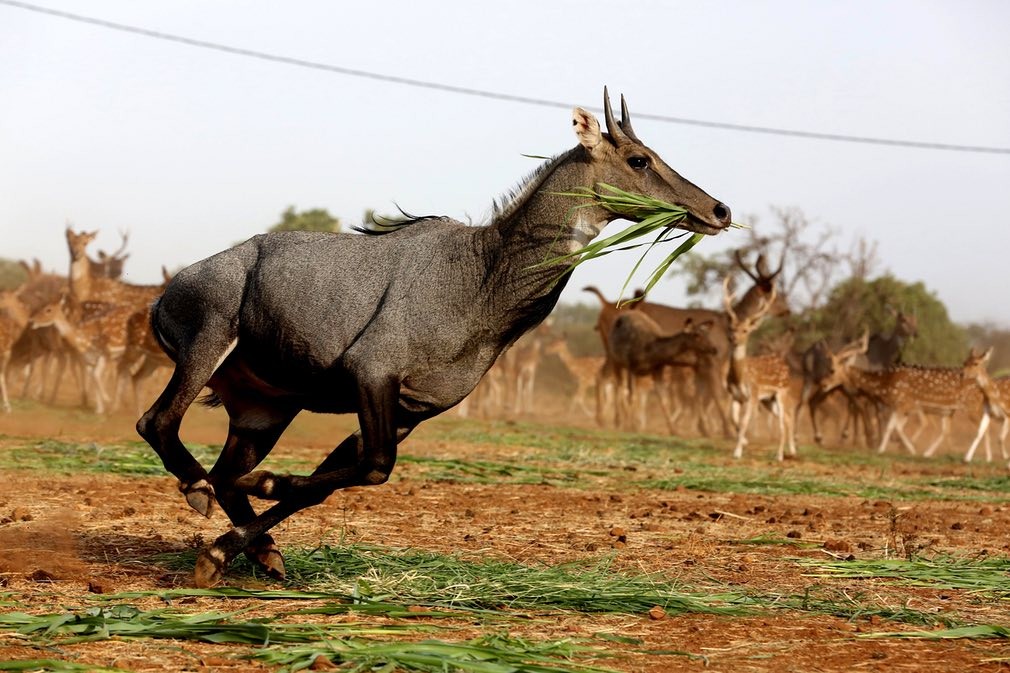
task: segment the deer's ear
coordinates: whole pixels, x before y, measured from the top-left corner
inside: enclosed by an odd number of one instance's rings
[[[591,152],[601,145],[602,139],[599,123],[595,116],[582,108],[577,107],[573,110],[572,121],[576,135],[581,145]]]

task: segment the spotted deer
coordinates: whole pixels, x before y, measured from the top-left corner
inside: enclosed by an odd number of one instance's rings
[[[596,385],[600,369],[604,362],[605,358],[601,356],[575,356],[571,351],[566,339],[560,336],[548,343],[544,349],[544,355],[554,354],[558,357],[575,382],[576,389],[571,398],[568,411],[572,414],[577,408],[590,417],[594,414],[587,401],[588,394]]]
[[[734,308],[734,297],[730,285],[731,278],[727,277],[724,282],[723,302],[729,324],[728,336],[730,345],[729,366],[726,381],[731,400],[731,415],[737,427],[737,442],[733,454],[736,459],[742,457],[743,448],[748,443],[747,434],[753,412],[758,402],[764,404],[779,419],[779,441],[776,460],[783,461],[786,444],[791,456],[796,454],[794,430],[794,408],[791,402],[789,366],[782,355],[747,356],[747,345],[750,335],[761,323],[773,305],[776,293],[774,284],[770,293],[762,297],[762,303],[744,317],[739,316]]]
[[[961,367],[949,367],[910,365],[896,365],[880,370],[866,370],[858,367],[852,357],[844,361],[831,353],[829,374],[821,383],[822,391],[844,385],[852,393],[866,396],[886,409],[887,418],[877,451],[882,454],[886,450],[892,434],[896,434],[903,446],[912,456],[917,453],[914,443],[903,431],[910,413],[920,411],[941,417],[941,432],[922,455],[929,456],[948,438],[950,427],[950,417],[980,394],[978,379],[984,374],[992,349],[979,353],[972,349]]]
[[[87,247],[97,235],[97,231],[76,233],[68,226],[66,230],[66,236],[70,257],[69,287],[72,299],[82,305],[91,302],[120,305],[131,305],[136,308],[147,307],[163,290],[163,285],[137,285],[125,283],[115,279],[98,275],[86,251]]]
[[[8,367],[11,361],[15,343],[20,339],[27,326],[29,318],[28,311],[14,291],[2,291],[0,295],[0,404],[5,413],[11,413],[7,382]]]
[[[990,441],[987,433],[989,424],[993,420],[999,420],[1001,425],[998,435],[999,447],[1003,460],[1007,460],[1006,438],[1010,427],[1010,383],[1010,375],[991,379],[983,368],[977,373],[976,380],[983,397],[982,414],[977,432],[963,459],[965,463],[970,463],[981,440],[985,438],[985,447],[986,461],[991,462],[992,458]]]
[[[105,413],[109,399],[104,387],[103,376],[106,366],[118,360],[125,350],[126,323],[134,312],[133,307],[109,305],[101,312],[93,306],[89,308],[89,313],[85,315],[81,306],[68,295],[32,314],[29,324],[34,329],[53,327],[68,346],[71,352],[84,371],[85,384],[93,394],[95,412],[99,414]]]

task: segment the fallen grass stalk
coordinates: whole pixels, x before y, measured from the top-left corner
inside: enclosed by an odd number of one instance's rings
[[[865,638],[894,638],[932,640],[959,639],[984,640],[993,639],[1010,639],[1010,628],[997,625],[973,625],[954,628],[929,631],[883,632],[877,633],[859,634],[858,637]]]

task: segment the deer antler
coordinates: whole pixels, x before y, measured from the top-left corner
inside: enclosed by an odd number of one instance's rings
[[[633,132],[630,115],[623,93],[621,96],[621,116],[620,127],[628,137],[636,142],[641,142]]]
[[[737,325],[739,321],[733,309],[734,293],[730,286],[732,276],[728,275],[724,278],[723,285],[723,303],[725,311],[729,319],[731,326]]]
[[[753,274],[742,258],[742,252],[739,248],[734,251],[734,259],[738,267],[752,279],[755,283],[759,283],[761,279]]]
[[[607,88],[605,85],[604,94],[604,107],[605,119],[607,130],[610,136],[616,144],[623,144],[631,141],[628,136],[617,123],[614,118]]]
[[[120,234],[122,241],[120,248],[116,252],[111,255],[112,258],[118,258],[124,253],[127,246],[130,234],[129,231],[123,232],[125,231],[120,230]]]

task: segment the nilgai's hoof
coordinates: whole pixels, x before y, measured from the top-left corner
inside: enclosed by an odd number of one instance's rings
[[[213,487],[203,478],[197,481],[189,484],[180,482],[179,489],[185,496],[188,504],[196,511],[208,518],[213,514],[215,503],[215,496]]]
[[[278,581],[282,581],[286,579],[286,573],[284,565],[283,557],[276,544],[271,542],[255,546],[250,546],[246,552],[247,556],[264,572],[273,579]]]
[[[221,581],[224,571],[227,566],[223,553],[212,546],[205,549],[200,552],[197,558],[194,573],[194,583],[199,588],[211,588],[217,585]]]
[[[257,470],[240,477],[235,483],[236,487],[245,493],[266,500],[281,500],[285,478],[275,475],[267,470]]]

